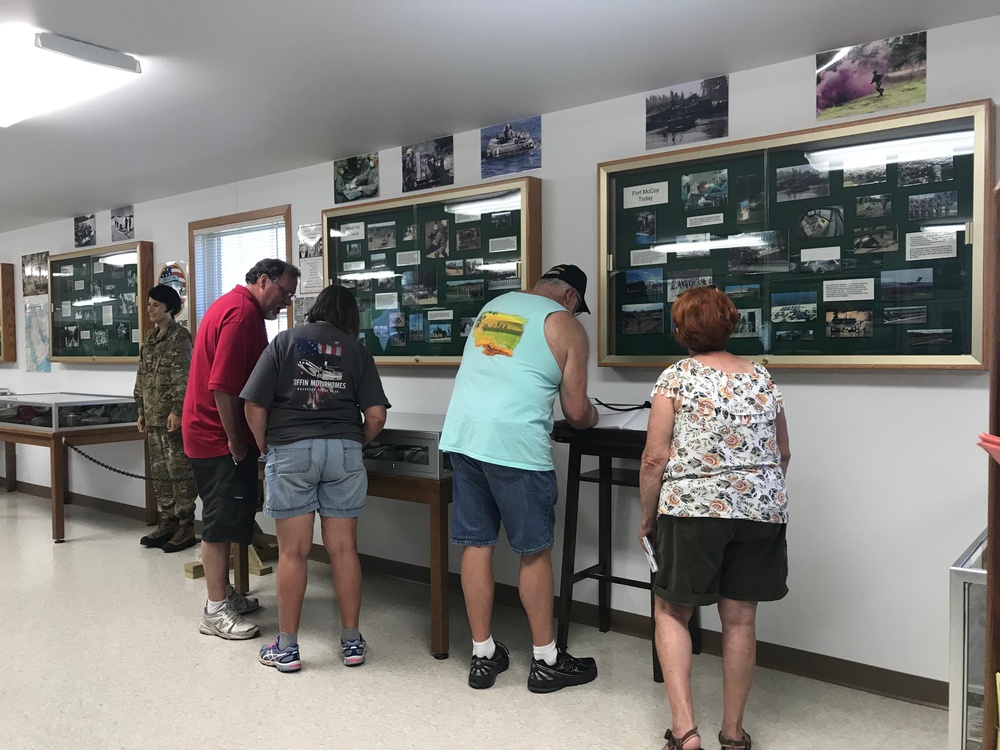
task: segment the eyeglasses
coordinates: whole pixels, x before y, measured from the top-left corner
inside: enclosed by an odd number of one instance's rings
[[[290,292],[286,289],[276,280],[272,280],[272,283],[276,285],[282,292],[284,298],[287,302],[291,302],[295,299],[296,295],[294,292]]]

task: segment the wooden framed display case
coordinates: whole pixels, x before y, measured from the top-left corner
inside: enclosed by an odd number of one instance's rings
[[[16,362],[15,325],[14,300],[15,291],[14,286],[14,264],[4,263],[0,265],[0,362]]]
[[[354,288],[361,310],[361,337],[379,364],[436,365],[458,364],[473,323],[486,302],[508,291],[531,288],[541,275],[541,185],[538,178],[526,177],[449,190],[323,211],[323,239],[332,281]]]
[[[671,305],[678,295],[691,286],[714,285],[731,297],[741,317],[727,349],[773,367],[985,369],[994,304],[992,243],[996,229],[989,202],[993,176],[994,102],[982,101],[599,164],[599,364],[603,366],[661,366],[687,355],[672,338]]]
[[[138,362],[140,345],[148,329],[148,317],[145,312],[146,293],[152,286],[152,243],[141,241],[83,250],[49,257],[50,289],[50,357],[53,362]]]

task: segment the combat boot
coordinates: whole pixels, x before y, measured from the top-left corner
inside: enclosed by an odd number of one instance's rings
[[[194,509],[178,511],[178,519],[179,523],[173,536],[161,547],[165,553],[176,552],[194,546],[197,542],[194,532]]]
[[[168,511],[160,511],[158,524],[155,530],[141,538],[140,543],[141,545],[152,548],[162,548],[172,537],[177,531],[179,524],[179,520]]]

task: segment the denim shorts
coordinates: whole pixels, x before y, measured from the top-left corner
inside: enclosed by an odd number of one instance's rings
[[[451,541],[455,544],[469,546],[494,546],[497,542],[502,521],[512,550],[519,555],[529,555],[543,551],[554,544],[555,506],[558,495],[555,471],[536,471],[502,466],[471,458],[460,453],[451,453],[450,458],[454,473]]]
[[[318,511],[321,517],[351,518],[360,516],[364,508],[368,483],[360,442],[341,439],[308,439],[286,444],[269,446],[265,468],[266,490],[265,516],[276,519],[297,517]]]

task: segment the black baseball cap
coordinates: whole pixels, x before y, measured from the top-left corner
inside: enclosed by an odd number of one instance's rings
[[[543,279],[555,279],[560,280],[570,285],[578,294],[580,302],[580,312],[590,313],[585,297],[587,285],[587,276],[578,266],[570,264],[562,264],[553,267],[540,277]]]

